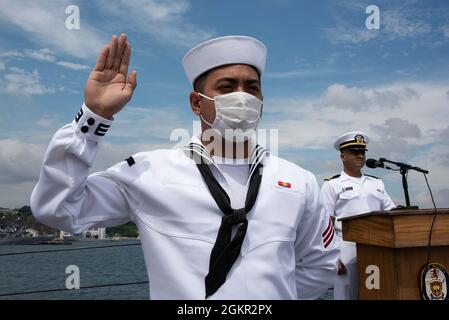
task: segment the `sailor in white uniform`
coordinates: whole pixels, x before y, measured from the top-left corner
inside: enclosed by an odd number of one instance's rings
[[[369,141],[368,136],[362,132],[355,131],[346,133],[339,137],[334,144],[335,149],[340,151],[340,155],[343,165],[343,171],[339,174],[332,177],[326,180],[321,189],[321,194],[324,208],[335,220],[335,227],[337,239],[339,243],[340,251],[339,269],[334,284],[334,299],[339,300],[351,300],[358,299],[358,278],[356,252],[356,245],[355,243],[342,240],[342,222],[337,219],[351,216],[362,213],[383,210],[389,210],[395,207],[386,190],[382,180],[376,177],[364,174],[361,171],[365,163],[365,159],[366,147]]]
[[[285,160],[272,156],[252,139],[262,112],[262,94],[260,80],[265,68],[266,48],[259,40],[244,36],[230,36],[210,40],[195,47],[184,56],[183,65],[188,78],[194,89],[190,95],[191,109],[202,120],[202,135],[191,139],[191,143],[180,149],[158,150],[138,153],[102,172],[88,174],[101,140],[113,124],[113,115],[120,111],[130,99],[136,86],[136,72],[127,73],[131,50],[123,33],[119,38],[114,36],[112,42],[100,52],[94,71],[90,74],[85,91],[85,102],[73,122],[62,127],[53,137],[46,152],[39,180],[31,196],[31,205],[34,216],[44,224],[76,234],[93,227],[112,227],[132,221],[138,226],[151,289],[151,298],[158,299],[315,299],[330,286],[337,271],[338,249],[333,237],[333,228],[328,212],[322,210],[319,197],[319,187],[313,174]],[[238,152],[228,155],[241,147],[241,158]]]

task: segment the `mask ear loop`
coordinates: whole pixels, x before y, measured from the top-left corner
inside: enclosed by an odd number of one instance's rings
[[[196,92],[198,95],[209,100],[214,101],[216,100],[203,94],[199,92]],[[212,124],[205,120],[203,116],[202,115],[201,113],[200,116],[200,117],[202,120],[203,121],[207,124],[212,128]]]
[[[212,128],[212,124],[205,120],[203,116],[200,114],[200,118],[207,124]]]
[[[212,101],[215,101],[215,99],[205,95],[199,92],[195,92],[202,97]]]

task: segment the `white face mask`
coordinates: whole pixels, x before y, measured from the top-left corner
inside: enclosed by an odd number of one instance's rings
[[[230,140],[238,140],[236,141],[246,140],[254,134],[260,120],[263,102],[255,96],[245,92],[234,92],[227,94],[219,95],[212,98],[200,93],[197,94],[207,99],[214,101],[215,105],[216,114],[214,122],[211,124],[208,122],[200,115],[202,120],[220,133],[223,138]]]

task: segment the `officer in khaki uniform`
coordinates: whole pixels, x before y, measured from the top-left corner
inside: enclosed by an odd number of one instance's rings
[[[343,165],[343,171],[339,174],[327,179],[321,189],[321,194],[324,208],[331,216],[335,218],[335,229],[340,248],[339,270],[334,283],[334,299],[339,300],[348,300],[358,299],[358,278],[356,252],[356,244],[342,240],[342,223],[338,219],[366,212],[382,210],[389,210],[395,207],[395,206],[385,189],[385,187],[381,179],[369,175],[363,174],[361,170],[365,163],[365,159],[366,147],[369,141],[368,137],[365,133],[356,131],[343,134],[335,141],[334,145],[335,149],[340,151],[340,155]]]

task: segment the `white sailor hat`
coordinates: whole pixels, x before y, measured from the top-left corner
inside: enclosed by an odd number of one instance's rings
[[[209,40],[196,46],[186,53],[182,60],[182,64],[189,81],[193,85],[196,79],[205,72],[220,66],[230,64],[245,64],[253,66],[258,71],[260,76],[264,73],[266,62],[267,49],[263,43],[254,38],[246,36],[226,36]]]
[[[368,136],[364,133],[359,131],[352,131],[354,132],[349,132],[342,135],[335,141],[334,146],[336,150],[349,149],[362,149],[367,151],[366,147],[369,141],[369,140]]]

